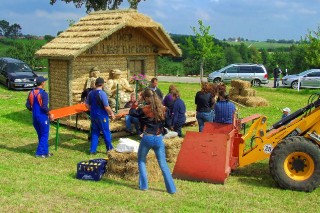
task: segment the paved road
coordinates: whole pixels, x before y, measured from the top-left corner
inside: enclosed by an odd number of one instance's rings
[[[200,77],[185,77],[169,76],[158,76],[158,80],[160,81],[169,82],[175,82],[192,83],[199,83],[200,81]],[[273,86],[273,80],[269,80],[269,83],[261,86],[266,87],[272,88]],[[207,79],[208,78],[204,77],[203,79],[206,83]],[[280,86],[281,88],[281,84],[280,82]]]

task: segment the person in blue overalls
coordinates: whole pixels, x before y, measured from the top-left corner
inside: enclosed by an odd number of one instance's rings
[[[49,119],[53,121],[53,116],[49,114],[48,101],[48,96],[47,92],[43,89],[45,82],[47,79],[42,76],[37,76],[36,81],[37,87],[30,92],[26,102],[26,106],[28,110],[32,111],[33,125],[37,133],[38,137],[38,146],[36,152],[36,157],[47,158],[53,155],[49,152],[49,145],[48,141],[49,133],[50,123]]]
[[[100,135],[100,131],[102,131],[107,151],[114,149],[111,142],[112,139],[111,134],[109,127],[109,114],[114,120],[115,116],[108,102],[108,97],[106,93],[102,89],[104,85],[104,79],[99,77],[95,82],[95,89],[90,92],[86,101],[87,106],[90,111],[90,115],[92,127],[90,154],[93,155],[97,153],[98,140]]]

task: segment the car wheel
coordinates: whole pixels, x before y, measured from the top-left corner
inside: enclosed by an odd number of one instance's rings
[[[220,83],[221,82],[221,78],[215,78],[214,80],[213,78],[213,83]]]
[[[298,89],[298,81],[293,81],[291,84],[291,88],[296,89]]]
[[[257,79],[254,79],[254,81],[253,79],[251,83],[252,87],[260,87],[261,85],[261,81]]]

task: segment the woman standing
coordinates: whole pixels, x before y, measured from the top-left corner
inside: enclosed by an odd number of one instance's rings
[[[197,92],[196,96],[195,97],[195,104],[197,105],[196,110],[197,111],[196,116],[198,122],[199,128],[199,132],[202,132],[204,125],[205,122],[212,122],[213,120],[213,108],[214,98],[210,90],[211,89],[209,84],[205,82],[206,83],[202,83],[202,87],[201,91]]]
[[[138,151],[138,158],[139,180],[139,184],[140,190],[148,190],[148,183],[146,165],[146,157],[150,149],[153,149],[155,153],[161,170],[163,175],[166,187],[168,193],[173,194],[177,191],[169,168],[166,161],[165,150],[165,146],[163,142],[162,130],[164,125],[165,113],[164,108],[161,102],[156,93],[149,89],[144,90],[142,97],[145,101],[147,105],[142,108],[139,108],[135,105],[130,109],[129,114],[132,116],[137,117],[143,120],[144,126],[143,132],[143,136],[140,143]]]

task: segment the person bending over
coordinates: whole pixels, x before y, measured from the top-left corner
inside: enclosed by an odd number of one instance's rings
[[[229,101],[229,98],[225,91],[220,91],[219,93],[218,100],[215,105],[214,107],[215,113],[215,121],[213,121],[219,123],[232,124],[233,122],[233,117],[236,109],[234,104],[233,103]]]

